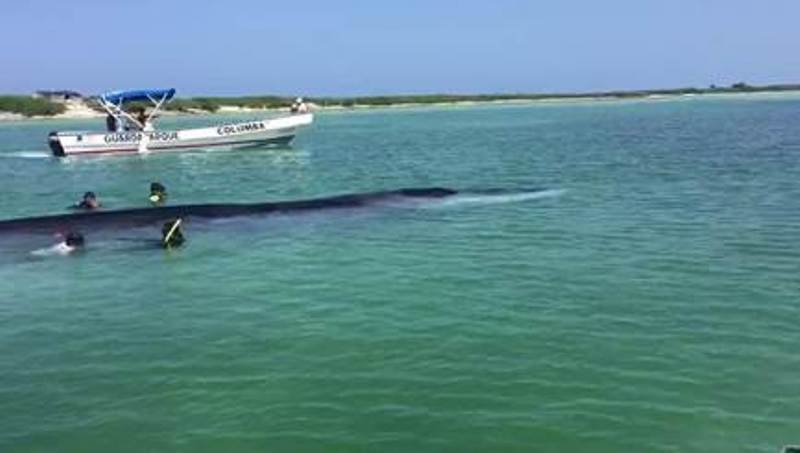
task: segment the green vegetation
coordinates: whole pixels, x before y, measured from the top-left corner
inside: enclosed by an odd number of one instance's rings
[[[34,98],[30,96],[10,95],[0,95],[0,112],[6,112],[22,114],[27,117],[42,115],[43,116],[50,116],[64,112],[65,108],[63,104],[54,103],[42,98]]]
[[[462,102],[516,101],[596,98],[607,99],[626,99],[673,95],[754,92],[800,91],[800,84],[786,84],[759,86],[750,85],[744,82],[738,82],[724,88],[713,84],[706,88],[685,87],[685,88],[626,91],[589,92],[577,93],[551,93],[533,94],[527,93],[505,94],[484,94],[468,95],[446,94],[340,97],[307,97],[305,101],[324,107],[338,107],[349,108],[357,106],[384,106],[408,104],[432,104]],[[215,112],[224,106],[259,109],[270,108],[288,108],[296,98],[286,96],[264,95],[265,96],[177,98],[165,106],[167,110],[186,112]],[[19,113],[26,116],[61,114],[65,109],[62,104],[50,102],[44,99],[27,96],[0,96],[0,112]],[[149,104],[143,103],[125,104],[129,111],[136,111],[138,107],[150,108]],[[97,110],[102,111],[93,101],[89,105]]]
[[[195,110],[200,110],[212,112],[216,111],[222,106],[232,106],[257,109],[289,107],[295,98],[275,96],[246,96],[244,97],[207,97],[183,98],[176,99],[166,106],[168,110],[188,111]]]
[[[524,100],[600,98],[617,99],[642,98],[646,96],[722,93],[782,91],[800,91],[800,84],[793,84],[758,86],[752,86],[740,81],[728,87],[719,87],[715,85],[705,88],[685,87],[685,88],[630,91],[614,91],[600,92],[531,94],[527,93],[507,94],[490,94],[468,95],[442,94],[349,97],[307,97],[306,101],[325,107],[386,106],[404,104],[431,104],[461,102],[478,102]],[[230,106],[248,108],[286,108],[294,101],[294,97],[268,96],[247,96],[243,97],[204,97],[175,99],[167,109],[183,111],[201,110],[213,112],[224,106]]]
[[[219,104],[207,101],[205,98],[178,98],[166,105],[166,109],[169,110],[187,112],[194,110],[201,110],[210,112],[214,112],[219,108]]]

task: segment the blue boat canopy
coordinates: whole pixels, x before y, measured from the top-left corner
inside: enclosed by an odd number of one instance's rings
[[[119,105],[124,102],[139,101],[161,101],[161,99],[168,101],[174,96],[176,91],[173,87],[169,89],[153,89],[131,90],[114,91],[103,94],[100,97],[103,101]]]

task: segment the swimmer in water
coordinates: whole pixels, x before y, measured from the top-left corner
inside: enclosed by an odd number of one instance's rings
[[[167,195],[165,186],[158,182],[152,182],[150,186],[150,195],[149,199],[153,205],[159,205],[165,202]]]
[[[65,256],[84,249],[85,243],[84,237],[79,232],[70,232],[63,236],[62,241],[48,248],[35,251],[31,253],[38,256],[59,255]]]
[[[169,221],[164,224],[162,228],[162,247],[167,249],[175,247],[179,247],[186,241],[181,230],[181,226],[182,220],[179,218],[173,221]]]
[[[82,200],[74,205],[74,209],[89,210],[94,210],[100,208],[101,205],[96,196],[94,192],[90,191],[84,193]]]
[[[66,247],[70,247],[73,251],[79,248],[82,248],[85,244],[85,240],[82,234],[75,232],[69,232],[65,237],[64,243]]]

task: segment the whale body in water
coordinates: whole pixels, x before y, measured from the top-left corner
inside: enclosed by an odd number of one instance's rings
[[[241,203],[179,205],[112,210],[105,210],[14,219],[0,221],[0,233],[34,233],[51,234],[58,231],[91,231],[100,229],[131,228],[160,224],[174,218],[193,219],[209,219],[261,215],[273,213],[286,213],[364,207],[392,201],[435,199],[447,198],[459,194],[456,190],[439,187],[412,188],[342,195],[292,201],[281,201],[245,204]]]

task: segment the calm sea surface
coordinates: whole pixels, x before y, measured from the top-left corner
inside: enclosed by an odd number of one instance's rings
[[[43,258],[29,253],[54,241],[47,237],[0,237],[0,452],[526,451],[655,452],[775,452],[787,443],[800,443],[800,96],[719,98],[326,112],[287,149],[56,160],[47,156],[44,143],[49,130],[92,128],[97,121],[37,121],[0,124],[0,218],[59,213],[88,189],[97,192],[107,207],[145,206],[149,182],[159,180],[169,188],[171,203],[284,200],[403,187],[444,186],[467,191],[451,200],[187,224],[187,247],[169,253],[140,246],[144,237],[158,238],[158,228],[87,235],[89,250],[81,256]],[[209,124],[220,117],[164,118],[161,127]],[[484,195],[486,189],[504,189],[506,194]]]

